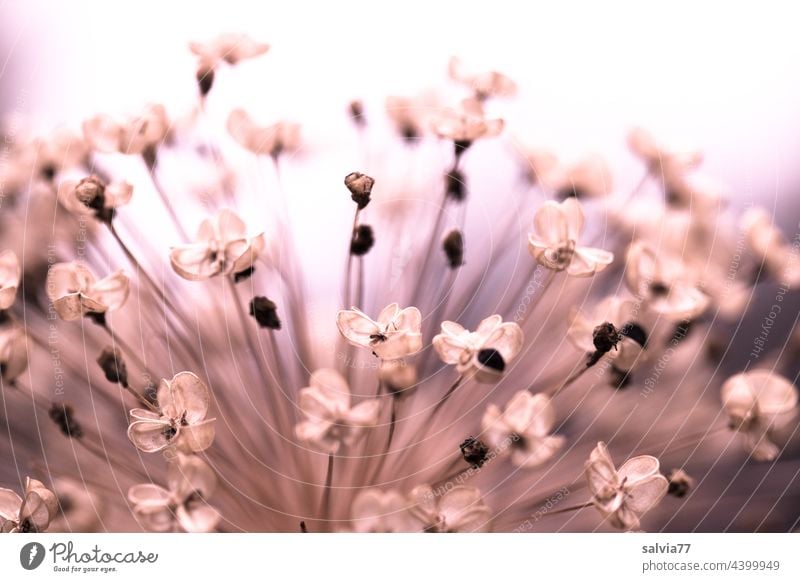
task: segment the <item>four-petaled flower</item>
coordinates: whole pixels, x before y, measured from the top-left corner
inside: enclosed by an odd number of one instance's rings
[[[521,350],[524,336],[522,330],[518,324],[511,322],[503,322],[501,315],[493,315],[480,322],[476,331],[470,332],[456,322],[447,321],[441,322],[441,333],[434,337],[433,345],[443,362],[447,364],[455,365],[459,374],[474,375],[477,381],[485,383],[496,382],[502,375],[506,368]]]
[[[93,175],[79,180],[66,180],[59,185],[58,192],[58,198],[65,208],[73,213],[81,215],[89,215],[94,214],[99,219],[107,221],[113,218],[114,212],[117,208],[129,203],[132,196],[133,186],[127,182],[106,184],[99,178]]]
[[[632,293],[643,299],[647,308],[673,321],[691,320],[703,313],[709,305],[709,297],[697,287],[689,271],[679,259],[663,254],[657,254],[655,250],[644,242],[638,241],[631,244],[628,250],[625,276],[626,284]]]
[[[638,456],[628,460],[617,470],[604,442],[599,442],[586,463],[586,475],[593,502],[597,509],[608,518],[613,526],[625,530],[638,530],[640,522],[639,517],[658,504],[665,495],[669,484],[667,479],[659,473],[659,461],[655,457],[647,455]]]
[[[789,380],[768,370],[758,369],[732,376],[722,385],[721,396],[725,410],[730,418],[730,426],[745,436],[745,448],[756,461],[773,461],[777,456],[780,450],[770,439],[771,431],[786,423],[795,414],[798,401],[797,389]]]
[[[214,472],[205,461],[195,455],[187,456],[179,454],[176,460],[170,463],[167,479],[168,489],[151,483],[141,484],[131,487],[128,492],[128,499],[133,505],[133,514],[145,530],[156,532],[164,532],[177,531],[178,526],[184,531],[192,533],[211,532],[216,526],[220,517],[219,513],[212,507],[206,501],[216,488],[217,478]]]
[[[613,260],[614,254],[601,249],[578,246],[578,240],[584,226],[584,215],[580,203],[574,198],[569,198],[561,202],[547,201],[537,212],[534,219],[535,233],[530,233],[528,241],[530,254],[545,268],[557,271],[566,270],[568,275],[579,277],[590,276],[605,269]]]
[[[532,394],[525,389],[514,394],[502,412],[494,403],[489,405],[482,419],[482,428],[487,444],[501,456],[511,456],[511,460],[514,465],[526,468],[539,466],[551,458],[565,442],[565,437],[549,434],[555,423],[555,411],[550,398],[543,394]]]
[[[79,261],[67,263],[58,263],[50,267],[47,278],[47,293],[58,315],[65,321],[73,321],[89,314],[101,314],[119,309],[127,299],[129,292],[129,279],[122,269],[98,281],[87,265]]]
[[[491,511],[481,498],[480,489],[460,485],[453,487],[440,496],[428,485],[421,485],[414,488],[410,494],[410,500],[414,504],[409,511],[420,523],[419,530],[432,533],[481,532],[491,531]]]
[[[88,144],[97,151],[104,153],[118,153],[137,155],[146,153],[157,148],[160,144],[168,139],[171,133],[170,122],[164,107],[159,104],[150,104],[144,108],[141,114],[129,118],[125,120],[117,120],[106,114],[100,114],[84,122],[83,127],[84,136]]]
[[[313,373],[310,379],[310,386],[302,389],[299,395],[299,407],[305,419],[296,425],[295,432],[298,439],[326,453],[335,454],[343,444],[348,446],[354,443],[364,432],[364,428],[376,426],[380,411],[380,401],[376,399],[365,400],[355,406],[351,406],[351,394],[346,381],[339,373],[332,369],[320,369]]]
[[[180,372],[170,380],[162,379],[157,392],[158,412],[144,409],[134,409],[129,412],[132,420],[127,432],[129,439],[142,452],[156,452],[173,445],[181,452],[200,452],[211,446],[215,435],[215,419],[206,419],[209,406],[210,396],[208,388],[196,375],[190,372]]]
[[[252,237],[247,237],[245,224],[234,212],[226,209],[220,211],[212,218],[204,220],[201,224],[196,237],[196,242],[173,247],[170,252],[170,261],[176,273],[187,280],[196,281],[208,279],[220,275],[234,275],[245,271],[252,267],[264,248],[265,242],[263,233]]]
[[[0,533],[39,533],[46,530],[50,522],[56,515],[58,511],[58,502],[54,493],[48,489],[39,481],[28,477],[25,484],[24,499],[12,490],[0,488]]]
[[[16,254],[12,250],[7,250],[0,253],[0,310],[8,309],[14,303],[21,276],[21,268]]]
[[[227,121],[227,128],[232,137],[243,147],[256,154],[265,154],[276,158],[282,153],[296,151],[300,144],[300,125],[292,122],[282,121],[270,126],[262,126],[257,124],[247,112],[242,109],[235,109],[230,114]]]
[[[357,308],[339,311],[337,315],[337,325],[340,332],[348,342],[357,347],[366,347],[383,360],[401,359],[422,350],[421,321],[421,312],[415,307],[400,308],[397,303],[391,303],[380,312],[377,321],[372,319]]]

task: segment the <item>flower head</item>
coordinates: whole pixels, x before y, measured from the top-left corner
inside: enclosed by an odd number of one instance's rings
[[[604,442],[599,442],[586,463],[586,476],[594,505],[603,515],[609,518],[612,526],[626,530],[635,530],[639,528],[639,517],[658,504],[665,495],[669,485],[667,479],[659,473],[659,460],[649,455],[639,456],[629,459],[617,471]]]
[[[643,299],[649,309],[674,321],[691,320],[704,312],[709,304],[708,296],[698,289],[689,271],[679,259],[658,253],[644,242],[636,241],[628,248],[625,280],[630,291]]]
[[[383,533],[406,532],[413,532],[417,530],[415,520],[408,512],[409,502],[405,496],[396,491],[385,491],[375,488],[370,488],[362,491],[355,497],[351,509],[352,528],[356,532]]]
[[[269,51],[270,45],[258,42],[245,34],[237,33],[224,33],[207,42],[189,42],[189,49],[204,62],[213,67],[222,62],[234,65],[243,60],[257,57]]]
[[[79,181],[67,180],[60,184],[58,190],[58,198],[67,210],[74,213],[87,215],[94,214],[100,220],[108,221],[113,218],[114,212],[118,207],[128,204],[132,196],[133,188],[129,182],[106,184],[98,177],[93,175]]]
[[[259,126],[247,112],[240,108],[232,111],[228,117],[227,126],[229,132],[239,145],[256,154],[263,154],[277,157],[282,153],[296,151],[300,144],[300,126],[295,123],[282,121],[270,126]]]
[[[507,76],[497,71],[470,71],[458,57],[452,57],[449,62],[448,71],[451,78],[472,90],[477,99],[484,100],[493,97],[509,97],[515,95],[517,88],[515,82]]]
[[[299,440],[310,444],[315,448],[330,454],[337,453],[342,444],[349,446],[358,440],[364,433],[364,428],[376,426],[380,410],[380,401],[375,399],[365,400],[355,406],[351,406],[351,394],[346,381],[339,373],[331,369],[320,369],[313,373],[310,379],[310,386],[302,389],[299,395],[299,407],[305,419],[295,426],[295,432]]]
[[[568,275],[581,277],[590,276],[605,269],[613,260],[613,254],[602,249],[578,246],[578,241],[584,225],[584,214],[579,202],[572,197],[561,202],[547,201],[537,212],[534,219],[535,233],[529,234],[529,252],[542,266],[555,271],[566,270]]]
[[[414,354],[422,349],[421,323],[422,319],[421,314],[415,306],[401,309],[397,303],[391,303],[380,312],[377,321],[372,319],[357,308],[339,311],[337,315],[337,325],[340,332],[349,343],[358,347],[366,347],[383,360],[399,359]]]
[[[513,463],[518,466],[528,468],[539,466],[551,458],[565,442],[564,437],[550,434],[555,422],[555,412],[550,398],[543,394],[532,394],[526,389],[515,393],[503,411],[493,403],[489,405],[482,419],[482,427],[487,443],[502,456],[510,455]]]
[[[8,309],[14,303],[21,276],[21,268],[16,254],[10,250],[5,250],[0,255],[0,310]]]
[[[127,432],[129,439],[142,452],[156,452],[173,445],[181,452],[196,452],[205,450],[212,445],[215,434],[215,419],[206,419],[210,400],[209,390],[203,382],[192,372],[180,372],[170,380],[162,379],[157,392],[158,412],[139,408],[129,411],[132,420]]]
[[[722,386],[721,395],[725,410],[729,416],[731,426],[745,436],[745,447],[754,459],[761,461],[773,461],[777,456],[780,450],[770,439],[770,433],[773,428],[789,419],[795,413],[798,400],[797,389],[789,380],[768,370],[759,369],[735,375],[727,380]]]
[[[435,134],[442,138],[449,139],[463,147],[466,147],[478,139],[498,136],[503,129],[505,122],[501,119],[487,119],[480,103],[474,99],[465,99],[457,109],[445,109],[432,119],[432,128]]]
[[[168,485],[167,489],[151,483],[141,484],[131,487],[128,492],[128,499],[133,506],[133,512],[139,522],[147,531],[162,532],[176,531],[178,526],[185,532],[211,532],[216,526],[220,517],[219,513],[206,502],[216,487],[217,478],[214,472],[203,459],[195,455],[178,455],[177,459],[170,463],[167,479]]]
[[[58,509],[58,502],[55,495],[39,481],[28,477],[25,484],[24,499],[15,492],[9,489],[0,488],[0,533],[35,533],[44,532],[52,519],[56,516]]]
[[[139,155],[156,148],[170,137],[170,122],[164,107],[158,104],[150,104],[144,108],[141,114],[122,120],[118,120],[104,114],[98,115],[84,122],[83,127],[84,136],[89,146],[100,152],[107,153],[117,152],[126,154]]]
[[[194,243],[176,246],[171,249],[170,258],[172,266],[176,273],[187,280],[198,281],[221,275],[234,275],[245,271],[252,267],[265,246],[264,233],[251,237],[246,236],[246,226],[239,216],[230,210],[225,209],[220,211],[212,218],[204,220],[201,224]]]
[[[435,116],[435,112],[440,110],[439,100],[433,93],[428,93],[415,97],[408,97],[396,96],[388,97],[386,101],[386,113],[400,135],[408,144],[415,144],[429,129],[431,119]]]
[[[427,485],[421,485],[414,488],[409,495],[413,505],[410,510],[411,514],[421,523],[420,529],[426,532],[439,533],[472,532],[485,532],[490,530],[491,524],[491,512],[488,506],[482,500],[480,490],[474,487],[456,486],[439,496]]]
[[[523,342],[523,332],[518,324],[511,322],[503,322],[501,315],[493,315],[481,321],[476,331],[470,332],[457,323],[449,321],[441,322],[441,333],[434,337],[433,345],[444,363],[455,365],[458,373],[473,375],[480,382],[489,383],[496,382],[502,375],[506,368],[521,350]]]
[[[119,309],[127,299],[129,292],[129,279],[121,269],[99,281],[86,264],[78,261],[68,263],[57,263],[49,269],[47,279],[47,294],[59,316],[66,321],[73,321],[89,314],[101,314]]]

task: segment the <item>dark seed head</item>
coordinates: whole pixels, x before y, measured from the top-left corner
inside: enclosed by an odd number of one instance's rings
[[[277,313],[277,307],[274,302],[263,296],[255,296],[250,303],[250,315],[253,316],[261,327],[277,330],[281,329],[281,323]]]
[[[105,312],[99,312],[101,313],[93,312],[86,313],[86,317],[96,324],[102,327],[106,327],[106,317]]]
[[[608,322],[604,322],[593,329],[593,344],[598,352],[602,354],[608,353],[612,349],[616,348],[617,345],[621,338],[620,333],[612,323]]]
[[[359,127],[362,127],[366,125],[366,119],[364,113],[364,108],[363,103],[359,100],[352,100],[349,105],[349,113],[355,125]]]
[[[120,351],[109,346],[106,346],[97,359],[97,361],[104,373],[106,378],[109,382],[121,384],[123,387],[128,386],[128,378],[126,366]]]
[[[467,148],[468,149],[472,144],[472,140],[454,140],[454,148],[455,154],[457,158],[461,156]]]
[[[675,328],[671,337],[670,342],[674,345],[679,343],[685,339],[691,330],[692,326],[692,320],[685,320],[678,323]]]
[[[51,163],[44,163],[40,168],[40,174],[43,179],[48,182],[52,182],[56,176],[57,170],[56,166]]]
[[[570,185],[564,187],[557,191],[556,197],[561,200],[565,200],[568,198],[584,199],[588,197],[585,192],[579,187],[575,185]]]
[[[359,209],[365,208],[369,203],[372,190],[375,182],[373,178],[364,174],[357,172],[352,172],[345,177],[344,182],[351,193],[351,198],[357,205]]]
[[[453,270],[463,265],[464,242],[461,231],[454,229],[447,234],[443,241],[443,249],[446,255],[449,265]]]
[[[650,286],[650,290],[651,294],[655,297],[662,297],[666,296],[669,292],[669,287],[665,283],[657,281],[658,282],[653,282]]]
[[[680,498],[686,496],[694,486],[695,482],[686,472],[681,469],[673,469],[668,476],[669,483],[668,490],[668,494]]]
[[[454,169],[446,175],[445,179],[446,185],[446,195],[452,199],[459,202],[464,200],[467,194],[465,177],[463,173],[457,169]]]
[[[364,225],[362,224],[357,227],[353,234],[350,250],[352,255],[361,256],[367,254],[374,244],[375,242],[373,231],[369,225]]]
[[[83,436],[82,429],[80,425],[74,417],[74,412],[72,406],[68,404],[61,404],[53,403],[50,409],[49,415],[52,421],[57,425],[64,435],[71,438],[79,438]]]
[[[197,69],[196,78],[201,97],[207,96],[213,86],[215,75],[214,69],[206,66],[202,66]]]
[[[103,181],[95,175],[91,175],[81,180],[75,187],[75,194],[79,202],[89,208],[98,212],[103,210],[105,202],[105,185]]]
[[[465,461],[474,467],[481,467],[487,459],[489,448],[481,441],[469,435],[459,446],[462,454]]]
[[[503,372],[505,368],[505,361],[499,352],[493,349],[481,349],[477,357],[478,362],[484,366],[499,372]]]
[[[234,283],[238,283],[251,277],[255,270],[254,265],[244,270],[234,274]]]

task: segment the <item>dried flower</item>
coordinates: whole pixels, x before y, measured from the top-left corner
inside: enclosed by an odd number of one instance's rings
[[[128,437],[137,448],[144,452],[156,452],[173,445],[180,451],[188,453],[206,450],[212,444],[215,434],[215,419],[206,419],[210,400],[210,396],[207,386],[192,372],[180,372],[170,380],[162,379],[157,391],[158,412],[138,408],[130,411],[132,421],[128,429]]]
[[[770,439],[771,431],[791,418],[795,414],[798,401],[797,389],[789,380],[769,370],[759,369],[734,375],[722,385],[721,396],[725,410],[730,418],[730,426],[744,435],[744,444],[747,451],[758,461],[773,461],[777,456],[780,450]]]
[[[27,476],[25,486],[24,499],[12,490],[0,488],[0,533],[38,533],[46,531],[51,519],[55,516],[58,509],[58,505],[55,495],[40,482]]]
[[[335,454],[343,444],[349,446],[356,442],[364,433],[364,428],[376,426],[380,410],[380,401],[375,399],[367,400],[351,407],[351,394],[346,381],[339,373],[331,369],[319,369],[311,375],[310,386],[302,389],[299,395],[299,407],[305,419],[295,426],[295,431],[298,439],[324,452]]]
[[[503,411],[493,403],[489,405],[482,419],[482,429],[488,444],[502,456],[510,456],[513,464],[525,468],[536,467],[548,461],[565,443],[565,437],[549,434],[555,423],[555,410],[549,397],[543,394],[532,394],[526,389],[515,393]]]
[[[475,468],[481,468],[486,461],[489,453],[489,448],[482,441],[471,436],[470,436],[460,443],[459,448],[465,461]]]
[[[155,149],[170,137],[170,122],[164,107],[158,104],[151,104],[146,106],[141,114],[124,120],[117,120],[105,114],[98,115],[84,122],[83,129],[84,137],[91,148],[100,152],[107,153],[117,152],[127,154],[140,155]]]
[[[354,532],[385,533],[414,532],[417,525],[408,512],[409,502],[401,493],[394,491],[385,491],[375,488],[361,490],[353,501],[351,509],[351,517]]]
[[[535,215],[534,226],[536,232],[529,235],[529,252],[542,266],[555,271],[566,270],[567,274],[578,277],[590,276],[605,269],[613,260],[614,254],[601,249],[578,246],[578,241],[584,225],[584,215],[580,204],[575,198],[570,198],[560,203],[549,201],[545,202]]]
[[[213,531],[219,520],[219,513],[206,501],[215,490],[217,482],[216,475],[206,462],[196,455],[187,456],[179,454],[176,460],[170,463],[167,479],[168,489],[149,483],[135,485],[128,490],[128,499],[133,506],[134,515],[145,530],[157,532],[175,531],[178,527],[187,532],[199,533]]]
[[[704,312],[709,304],[709,299],[695,284],[690,273],[680,260],[657,252],[645,243],[637,241],[628,248],[625,278],[629,290],[644,300],[647,308],[674,321],[679,321],[696,318]]]
[[[463,265],[464,244],[463,235],[459,229],[452,230],[444,237],[442,245],[449,264],[450,268],[455,269]]]
[[[345,177],[344,182],[351,193],[351,198],[357,205],[359,210],[363,209],[369,204],[371,194],[375,181],[372,177],[366,175],[359,172],[352,172]]]
[[[49,411],[49,415],[51,419],[59,428],[64,435],[70,438],[81,438],[84,434],[81,426],[74,416],[74,410],[72,406],[68,404],[61,404],[53,403]]]
[[[475,332],[470,332],[457,323],[449,321],[442,322],[440,334],[434,337],[433,346],[444,363],[455,365],[458,374],[473,375],[478,382],[491,383],[498,381],[507,367],[517,355],[522,347],[524,334],[518,324],[511,322],[503,322],[501,315],[493,315],[481,321]]]
[[[467,87],[473,91],[477,99],[484,100],[493,97],[510,97],[516,93],[517,87],[513,80],[498,71],[472,71],[467,69],[459,57],[452,57],[449,63],[448,71],[451,78]]]
[[[21,268],[16,254],[10,250],[5,250],[0,255],[0,310],[8,309],[14,303],[21,276]]]
[[[604,442],[599,442],[586,463],[586,475],[593,503],[602,514],[608,518],[613,526],[625,530],[639,530],[639,517],[657,505],[666,494],[668,487],[668,480],[659,473],[659,460],[649,455],[638,456],[628,460],[617,471]]]
[[[267,298],[262,296],[255,296],[250,303],[250,315],[255,318],[260,327],[276,330],[281,329],[281,323],[277,313],[277,307],[275,303]]]
[[[429,485],[421,485],[414,488],[410,494],[410,498],[415,504],[409,511],[422,525],[421,530],[434,533],[479,532],[489,531],[491,526],[491,511],[481,498],[481,493],[476,487],[456,486],[450,489],[439,498]]]
[[[98,281],[87,265],[79,261],[74,261],[69,263],[57,263],[49,269],[47,277],[47,293],[58,315],[65,321],[73,321],[90,314],[101,314],[119,309],[127,299],[129,292],[129,280],[122,269]]]
[[[67,180],[60,184],[58,190],[58,198],[67,210],[76,214],[93,214],[100,220],[108,222],[113,218],[115,209],[123,205],[128,204],[132,196],[133,186],[127,182],[114,183],[106,185],[99,177],[92,175],[79,181]]]
[[[358,256],[363,256],[369,252],[374,245],[375,241],[373,230],[371,226],[364,224],[359,224],[354,231],[351,242],[350,249],[351,254]]]
[[[105,376],[108,381],[116,384],[117,383],[123,386],[128,386],[128,378],[126,365],[121,352],[119,349],[108,346],[102,349],[102,353],[98,356],[97,361]]]
[[[235,109],[230,113],[227,123],[228,132],[240,145],[253,153],[259,155],[267,155],[277,158],[281,153],[294,151],[298,149],[300,142],[300,126],[295,123],[282,121],[270,126],[261,126],[256,124],[249,114],[242,109]]]
[[[372,319],[357,308],[339,311],[337,315],[337,327],[344,338],[354,346],[368,348],[378,357],[384,360],[400,359],[422,350],[421,321],[421,314],[415,306],[401,309],[397,303],[391,303],[380,312],[377,321]]]
[[[223,209],[212,218],[204,220],[200,226],[194,243],[173,247],[170,252],[170,261],[176,273],[187,280],[198,281],[221,275],[234,275],[250,269],[258,258],[265,246],[264,233],[251,237],[246,236],[246,226],[239,216],[231,210]]]
[[[213,68],[223,61],[231,65],[235,65],[243,60],[254,58],[266,53],[271,47],[267,44],[257,42],[246,34],[230,33],[224,33],[207,42],[190,42],[189,47],[192,53],[200,58],[202,63],[206,63]]]

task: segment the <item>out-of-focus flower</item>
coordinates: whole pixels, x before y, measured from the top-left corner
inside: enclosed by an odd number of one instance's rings
[[[446,491],[444,495],[438,496],[429,485],[421,485],[414,488],[410,494],[410,501],[415,504],[411,507],[410,512],[421,524],[420,531],[436,533],[485,532],[490,531],[491,525],[491,511],[482,499],[480,491],[475,487],[456,486]]]
[[[556,197],[562,199],[573,197],[580,199],[602,198],[608,195],[613,187],[611,172],[604,158],[598,155],[593,155],[585,158],[572,165],[564,165],[558,164],[542,175],[541,179],[544,186],[555,193]]]
[[[649,455],[638,456],[628,460],[617,471],[604,442],[599,442],[586,463],[586,475],[593,503],[602,514],[608,518],[613,526],[625,530],[638,530],[640,523],[639,517],[658,504],[665,495],[668,488],[668,481],[659,471],[659,460]]]
[[[703,313],[709,305],[709,299],[696,285],[691,275],[681,261],[663,253],[659,254],[645,242],[637,241],[630,245],[627,254],[627,263],[625,275],[626,283],[630,291],[644,300],[647,308],[674,321],[691,320]]]
[[[66,321],[73,321],[90,314],[101,314],[119,309],[127,299],[129,292],[129,279],[121,269],[102,279],[98,280],[87,265],[79,261],[66,263],[58,263],[49,268],[46,286],[47,294],[59,316]]]
[[[251,116],[241,108],[237,108],[230,113],[227,122],[227,129],[231,136],[243,147],[257,155],[269,155],[276,158],[283,153],[296,151],[300,144],[300,125],[292,122],[282,121],[270,126],[261,126],[255,123]]]
[[[132,421],[128,429],[128,437],[137,448],[144,452],[156,452],[173,445],[181,452],[200,452],[211,446],[215,435],[215,419],[206,419],[210,400],[209,390],[203,382],[192,372],[180,372],[170,380],[162,379],[157,392],[158,412],[142,409],[134,409],[130,411]]]
[[[365,428],[376,426],[380,411],[380,401],[376,399],[366,400],[351,408],[351,394],[346,381],[337,371],[330,369],[320,369],[313,373],[310,379],[310,386],[302,389],[299,395],[299,407],[305,419],[294,427],[299,440],[310,444],[321,451],[334,454],[339,450],[342,444],[349,446],[358,440],[364,433]]]
[[[113,218],[114,212],[118,207],[128,204],[132,196],[133,186],[127,182],[106,184],[98,177],[93,175],[79,180],[66,180],[59,185],[58,192],[58,198],[67,210],[76,214],[90,215],[94,214],[100,220],[109,221]]]
[[[460,58],[454,56],[450,59],[448,69],[449,74],[452,79],[464,85],[474,92],[474,96],[481,101],[493,97],[509,97],[515,95],[517,88],[516,83],[506,75],[497,71],[474,71],[467,68]]]
[[[589,316],[577,309],[572,313],[570,325],[567,331],[568,338],[576,347],[588,354],[594,353],[598,349],[607,354],[616,368],[625,371],[631,370],[636,362],[642,357],[647,341],[647,332],[641,323],[642,317],[639,305],[634,301],[612,296],[600,302]],[[616,335],[613,348],[609,349],[597,345],[595,337],[597,328],[606,323],[612,324]]]
[[[668,476],[669,485],[668,488],[668,494],[678,498],[683,498],[695,487],[695,480],[682,469],[673,469]]]
[[[532,394],[526,389],[515,393],[502,412],[494,403],[489,405],[482,419],[482,430],[488,445],[502,456],[511,456],[511,460],[514,465],[526,468],[536,467],[549,460],[561,447],[565,441],[565,437],[549,434],[555,423],[555,411],[550,398],[543,394]]]
[[[0,255],[0,310],[8,309],[14,303],[21,276],[21,268],[16,253],[10,250],[5,250]]]
[[[68,129],[60,129],[48,136],[19,141],[6,137],[6,143],[11,145],[8,149],[7,154],[0,158],[0,184],[5,195],[15,195],[27,191],[30,186],[43,183],[50,186],[54,180],[63,170],[73,168],[85,163],[88,155],[88,149],[82,137]]]
[[[56,514],[58,506],[56,496],[39,481],[27,476],[23,500],[16,492],[9,489],[0,488],[0,533],[38,533],[46,531],[51,520]]]
[[[578,246],[578,241],[584,226],[584,215],[580,204],[575,198],[569,198],[561,202],[546,201],[537,212],[534,219],[535,232],[530,234],[528,240],[530,253],[542,266],[555,271],[566,270],[567,274],[578,277],[590,276],[605,269],[613,260],[614,254],[601,249]]]
[[[95,531],[101,526],[105,505],[101,497],[87,484],[63,478],[54,481],[54,492],[57,498],[58,506],[58,512],[51,522],[48,528],[49,532],[91,533]]]
[[[356,532],[381,533],[412,532],[418,531],[415,521],[408,512],[409,502],[402,494],[396,491],[384,491],[374,488],[370,488],[362,491],[355,497],[351,509],[352,530]]]
[[[184,531],[192,533],[201,533],[213,531],[220,518],[219,513],[206,502],[216,488],[217,477],[208,464],[196,455],[187,456],[181,454],[169,466],[167,479],[168,489],[149,483],[135,485],[128,490],[128,499],[133,505],[133,512],[142,527],[148,531],[161,532],[177,531],[178,526]]]
[[[148,104],[140,114],[123,120],[117,120],[106,114],[101,114],[89,119],[83,123],[83,131],[86,141],[91,148],[100,152],[109,153],[119,152],[124,154],[139,155],[155,149],[162,143],[168,140],[170,136],[170,121],[164,107],[159,104]]]
[[[386,101],[386,111],[389,118],[402,138],[409,144],[415,144],[429,129],[431,120],[442,108],[438,98],[432,93],[426,93],[416,97],[408,97],[396,96],[388,97]]]
[[[769,370],[753,370],[748,372],[737,374],[727,380],[722,386],[721,395],[724,407],[730,418],[730,426],[743,434],[745,447],[755,460],[764,461],[773,461],[777,456],[780,450],[770,439],[770,431],[794,416],[798,400],[797,389],[789,380]]]
[[[204,62],[213,67],[223,61],[231,65],[235,65],[241,61],[259,56],[269,51],[270,45],[258,42],[245,34],[237,33],[224,33],[207,42],[189,42],[189,49]]]
[[[204,220],[201,224],[196,237],[196,242],[172,247],[170,254],[170,261],[176,273],[187,280],[196,281],[208,279],[220,275],[235,275],[251,268],[265,247],[264,233],[251,237],[247,237],[245,224],[237,214],[230,210],[225,209],[220,211],[212,218]]]
[[[12,322],[8,322],[0,325],[0,375],[5,382],[11,382],[22,374],[28,366],[28,350],[25,333],[22,327]]]
[[[357,308],[339,311],[336,319],[338,328],[343,337],[354,346],[368,348],[378,357],[384,360],[400,359],[422,350],[421,323],[422,319],[420,311],[415,307],[400,308],[397,303],[391,303],[380,312],[377,321],[372,319]]]
[[[432,118],[432,129],[437,136],[451,140],[462,148],[468,147],[474,141],[481,138],[496,137],[503,129],[505,122],[501,119],[487,119],[480,103],[474,99],[465,99],[458,109],[444,109]]]
[[[741,228],[745,231],[748,246],[757,256],[758,260],[763,262],[764,267],[768,274],[774,279],[793,288],[800,286],[800,260],[797,249],[792,246],[781,230],[774,225],[772,218],[768,212],[762,208],[755,207],[747,210],[743,215],[740,221]]]
[[[503,322],[501,315],[493,315],[482,320],[475,331],[471,332],[456,322],[444,321],[441,325],[441,333],[434,337],[433,345],[443,362],[447,364],[455,365],[458,374],[473,375],[478,382],[489,383],[496,382],[502,375],[506,368],[518,354],[522,347],[524,335],[519,325],[512,322]]]
[[[379,367],[379,376],[382,386],[384,386],[391,392],[397,394],[404,392],[414,387],[417,383],[418,379],[417,366],[402,359],[395,360],[381,360]]]

